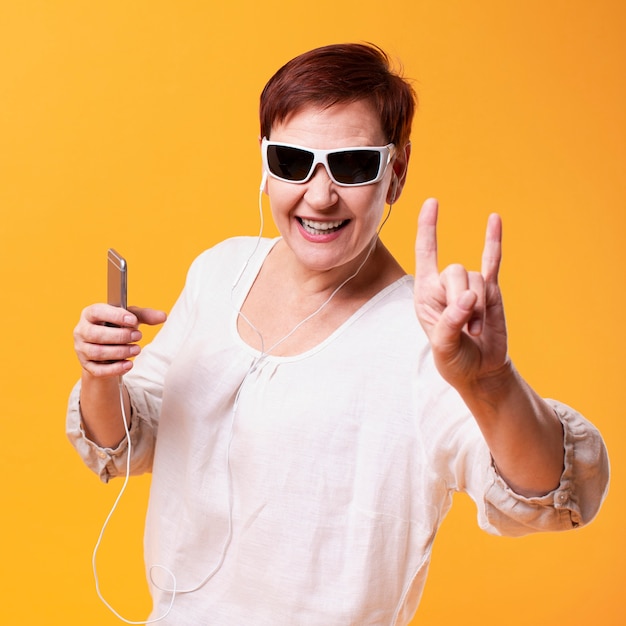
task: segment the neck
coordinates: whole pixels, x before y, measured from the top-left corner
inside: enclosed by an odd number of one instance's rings
[[[403,270],[379,240],[375,239],[356,258],[342,266],[326,272],[317,272],[295,263],[291,250],[282,242],[278,243],[267,258],[242,307],[239,329],[244,340],[265,354],[298,354],[323,340],[371,297],[405,274]],[[297,331],[306,325],[306,334]]]
[[[304,296],[329,294],[341,287],[341,291],[353,292],[359,285],[368,284],[375,280],[385,266],[384,257],[389,254],[380,240],[376,237],[355,257],[343,265],[326,270],[317,270],[295,261],[291,250],[283,243],[280,258],[275,259],[283,265],[283,275],[287,281],[293,284],[293,291]]]

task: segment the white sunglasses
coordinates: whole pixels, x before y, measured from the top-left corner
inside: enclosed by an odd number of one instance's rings
[[[263,138],[261,143],[263,164],[266,172],[275,179],[298,184],[306,183],[312,176],[318,164],[322,164],[333,182],[341,186],[360,186],[376,183],[382,179],[395,151],[393,143],[378,147],[349,147],[337,149],[325,150],[308,148],[292,144],[276,142]]]

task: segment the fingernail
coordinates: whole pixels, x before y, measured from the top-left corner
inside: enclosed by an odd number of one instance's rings
[[[125,315],[123,319],[123,323],[127,325],[131,325],[135,324],[135,320],[134,316],[130,315]]]
[[[141,340],[142,334],[140,331],[136,330],[131,333],[131,341],[133,342]]]
[[[481,334],[482,330],[482,320],[478,319],[472,319],[468,324],[468,330],[471,335],[476,336]]]
[[[133,345],[131,346],[130,347],[130,354],[134,356],[138,354],[140,354],[139,353],[141,349],[138,345]]]

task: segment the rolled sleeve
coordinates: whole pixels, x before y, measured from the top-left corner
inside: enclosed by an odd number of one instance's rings
[[[607,493],[609,480],[609,464],[607,451],[599,431],[581,415],[566,405],[552,400],[547,400],[563,424],[564,440],[564,468],[558,488],[544,495],[536,497],[525,497],[512,490],[498,474],[492,462],[488,466],[486,480],[488,487],[485,493],[484,508],[479,514],[479,525],[489,532],[511,536],[519,536],[534,532],[567,530],[588,524],[596,516]]]
[[[113,477],[125,475],[127,471],[128,455],[128,441],[126,437],[114,448],[99,446],[88,438],[84,430],[80,408],[80,381],[74,387],[70,395],[66,420],[66,432],[69,440],[85,464],[106,483]],[[131,474],[140,474],[151,470],[155,437],[152,425],[142,418],[140,412],[136,408],[134,394],[130,391],[131,403],[131,426],[129,432],[132,452],[130,470]]]

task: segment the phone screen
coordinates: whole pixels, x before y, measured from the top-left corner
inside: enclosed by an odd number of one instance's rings
[[[108,249],[107,291],[107,301],[110,305],[127,308],[127,264],[125,259],[113,249]]]

